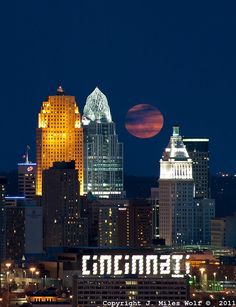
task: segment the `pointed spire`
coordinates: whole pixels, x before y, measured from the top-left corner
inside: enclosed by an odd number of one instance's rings
[[[25,163],[27,163],[28,165],[29,161],[29,153],[30,147],[31,146],[27,145],[25,159]]]
[[[64,95],[65,94],[63,89],[61,85],[57,88],[57,95]]]
[[[185,161],[189,159],[189,155],[183,142],[182,137],[179,133],[180,128],[178,128],[180,127],[176,125],[174,126],[173,127],[173,133],[170,139],[170,141],[168,145],[163,154],[163,160],[168,161],[166,160],[173,159],[177,161]]]
[[[108,103],[107,98],[101,91],[98,87],[96,87],[91,94],[87,97],[86,102],[84,109],[83,118],[85,118],[89,120],[89,121],[104,122],[112,122],[112,119],[109,106]]]

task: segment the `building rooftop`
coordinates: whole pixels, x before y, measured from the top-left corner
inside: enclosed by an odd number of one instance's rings
[[[83,124],[85,125],[89,124],[90,121],[99,122],[112,122],[112,119],[110,111],[110,106],[109,108],[107,97],[102,93],[98,87],[96,87],[92,93],[87,97],[86,103],[84,108],[83,117]]]
[[[178,126],[174,126],[173,129],[173,133],[171,137],[168,145],[163,154],[162,159],[165,161],[171,160],[172,159],[178,161],[188,161],[186,160],[190,159],[186,147],[183,142],[182,138],[179,133],[179,128]]]

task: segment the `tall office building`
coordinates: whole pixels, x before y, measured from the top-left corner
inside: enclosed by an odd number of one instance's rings
[[[6,258],[14,260],[21,260],[24,255],[29,254],[41,254],[43,251],[43,230],[42,207],[37,205],[36,201],[27,199],[23,196],[19,197],[6,197],[5,200],[6,229]]]
[[[19,196],[24,196],[26,200],[27,199],[34,199],[34,198],[36,194],[36,163],[30,162],[28,156],[28,154],[29,146],[27,146],[27,150],[25,158],[25,162],[21,163],[18,163],[18,190]]]
[[[192,173],[192,161],[190,158],[185,146],[179,133],[179,127],[175,126],[173,129],[173,133],[160,161],[159,197],[159,226],[160,238],[165,239],[167,245],[178,244],[178,245],[189,244],[193,243],[193,224],[194,194],[194,183]]]
[[[69,161],[74,160],[76,164],[76,168],[78,171],[78,177],[80,184],[80,191],[83,195],[83,128],[82,130],[79,110],[76,104],[75,97],[66,95],[61,87],[59,87],[55,96],[50,96],[44,101],[38,117],[38,127],[36,133],[36,153],[37,171],[36,194],[41,196],[42,192],[42,171],[52,166],[54,161]]]
[[[116,203],[109,203],[109,200],[101,200],[101,203],[97,205],[99,209],[98,224],[99,230],[98,228],[99,246],[102,247],[126,247],[139,248],[152,246],[152,204],[147,199],[130,199],[129,201],[125,200],[123,204],[119,204],[120,200]]]
[[[194,228],[193,233],[194,237],[193,242],[194,244],[205,245],[211,245],[211,220],[215,218],[215,203],[214,199],[205,198],[203,199],[195,198],[194,201]]]
[[[149,200],[152,205],[152,234],[153,244],[161,244],[159,232],[159,188],[155,187],[152,187],[151,190],[151,194]]]
[[[99,208],[98,231],[99,229],[99,245],[100,247],[104,247],[108,246],[111,247],[115,246],[119,246],[119,242],[118,227],[117,223],[118,215],[118,208],[119,207],[115,206],[103,207]]]
[[[236,180],[236,174],[232,175],[223,173],[220,173],[216,175],[211,177],[211,194],[214,199],[215,199],[216,203],[216,215],[219,217],[224,217],[230,215],[232,215],[235,211],[235,202]]]
[[[79,193],[78,170],[75,169],[75,161],[70,162],[54,162],[52,167],[43,171],[43,188],[42,203],[44,219],[44,244],[45,248],[52,247],[77,247],[87,245],[87,231],[86,220],[80,218],[80,204]]]
[[[87,98],[83,116],[84,138],[84,190],[86,193],[90,191],[96,196],[100,198],[111,198],[123,196],[123,144],[118,141],[115,124],[112,120],[110,110],[106,96],[97,88],[95,89]]]
[[[209,139],[207,138],[183,138],[183,141],[186,147],[188,153],[193,162],[192,169],[193,173],[193,177],[195,184],[195,197],[198,198],[208,198],[210,197],[209,188]]]
[[[130,221],[129,219],[130,227],[130,246],[134,248],[137,248],[148,247],[152,246],[152,206],[151,202],[145,199],[133,199],[129,200],[129,209]]]
[[[99,232],[99,247],[114,247],[123,246],[121,241],[125,240],[125,247],[130,237],[126,234],[125,236],[125,230],[130,226],[124,226],[128,224],[128,215],[127,217],[128,210],[125,206],[115,205],[109,206],[100,206],[99,209],[98,230]],[[122,214],[125,209],[125,223],[121,224],[120,212]]]

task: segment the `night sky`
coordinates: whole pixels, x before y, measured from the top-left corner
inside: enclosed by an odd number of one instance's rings
[[[152,0],[148,1],[130,0],[76,0],[72,1],[50,0],[33,1],[29,0],[19,1],[15,0],[1,5],[1,94],[1,135],[0,170],[14,169],[24,153],[27,143],[31,146],[31,156],[35,160],[35,132],[38,114],[43,100],[49,95],[55,94],[57,86],[61,84],[67,94],[75,95],[82,114],[86,97],[98,86],[107,95],[113,119],[116,123],[120,141],[125,143],[125,173],[137,175],[158,175],[160,157],[169,140],[173,124],[180,124],[182,136],[210,137],[211,159],[211,172],[226,171],[235,173],[236,139],[236,6],[235,1],[166,1]],[[139,139],[129,135],[124,126],[126,113],[132,106],[141,103],[150,104],[158,108],[164,116],[164,127],[156,137],[149,139]]]

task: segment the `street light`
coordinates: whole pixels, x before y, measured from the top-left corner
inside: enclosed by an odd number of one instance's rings
[[[7,274],[6,284],[7,282],[7,294],[8,296],[7,299],[9,305],[10,293],[10,285],[8,280],[9,276],[9,272],[10,274],[9,270],[11,266],[11,264],[12,263],[8,262],[6,263],[5,264],[5,265],[7,269],[6,276]]]
[[[199,271],[200,269],[201,277],[201,285],[203,289],[204,286],[204,272],[207,270],[204,268],[200,268]]]
[[[32,275],[32,279],[33,279],[33,275],[36,270],[36,268],[34,267],[29,268],[30,272],[31,270]]]
[[[205,271],[207,269],[203,268],[198,269],[200,270],[201,276]]]
[[[37,288],[38,290],[39,283],[39,279],[38,279],[40,272],[41,271],[37,271],[35,272],[37,283]]]
[[[10,273],[9,270],[11,266],[11,263],[9,262],[7,263],[5,263],[5,265],[7,269],[6,276],[7,274],[7,280],[6,280],[8,284],[8,280],[9,274]]]
[[[213,272],[214,280],[214,291],[216,291],[216,272]]]

